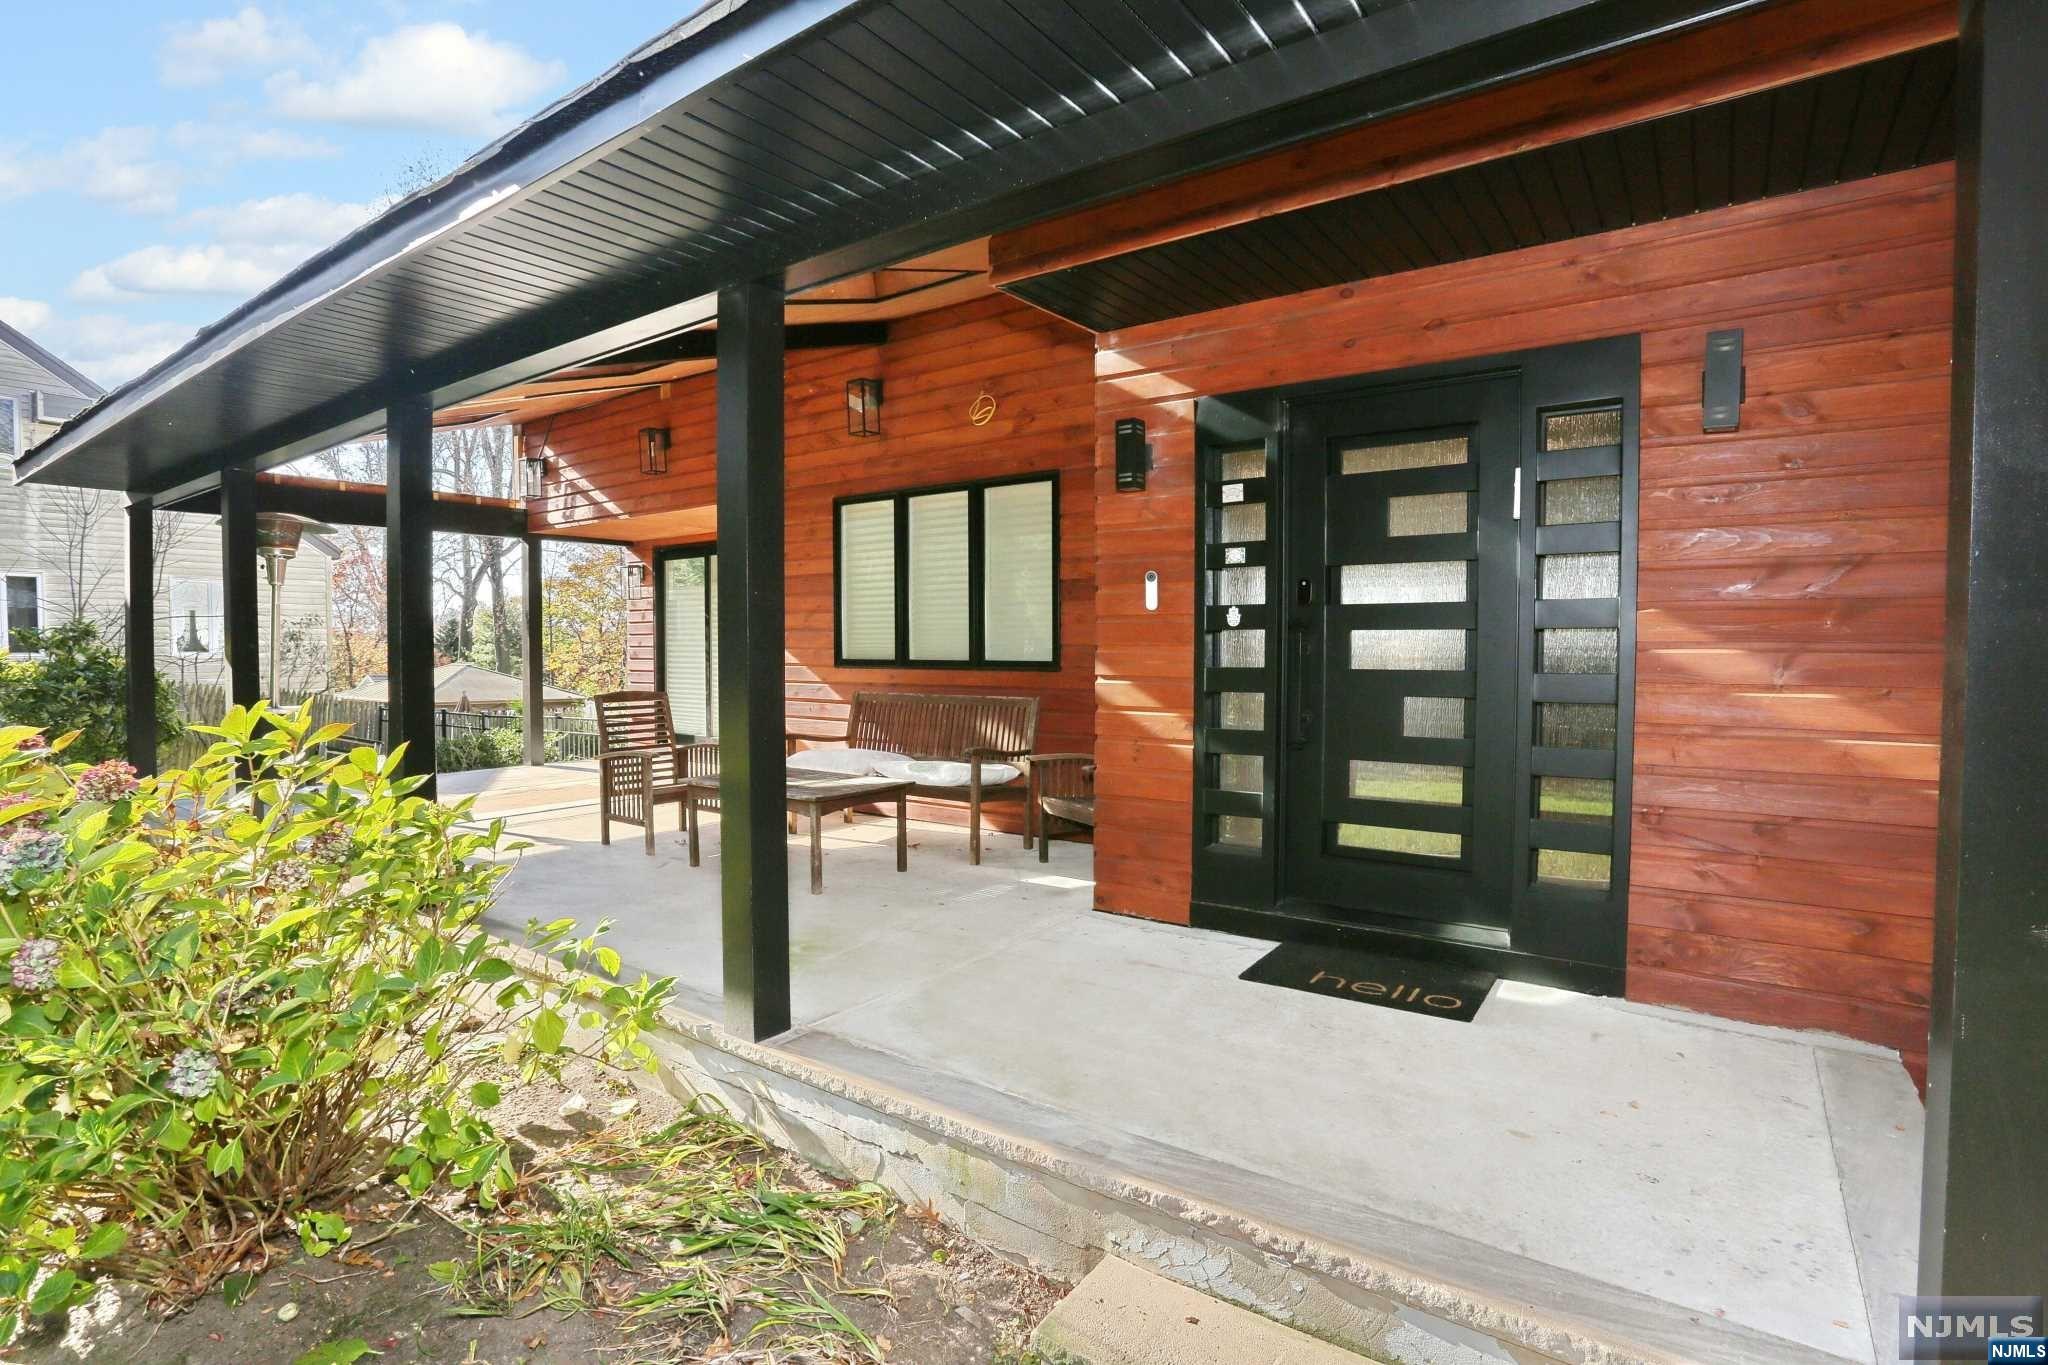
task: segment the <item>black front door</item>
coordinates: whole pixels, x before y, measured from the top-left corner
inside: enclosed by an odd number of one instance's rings
[[[1508,925],[1514,807],[1518,539],[1513,507],[1519,458],[1517,377],[1507,374],[1397,388],[1292,406],[1281,459],[1283,541],[1289,548],[1283,676],[1287,719],[1283,891],[1335,910],[1404,916],[1447,925]]]
[[[1623,988],[1633,656],[1639,341],[1624,337],[1350,380],[1210,398],[1198,402],[1198,621],[1192,922],[1277,938],[1331,938],[1473,962],[1511,976],[1610,992]]]

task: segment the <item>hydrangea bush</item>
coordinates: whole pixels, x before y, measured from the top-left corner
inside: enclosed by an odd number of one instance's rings
[[[577,1027],[585,1054],[612,1065],[651,1065],[643,1033],[668,997],[671,980],[618,981],[618,955],[565,919],[530,931],[531,945],[555,961],[545,981],[520,973],[479,926],[514,850],[498,824],[477,828],[467,810],[422,799],[389,759],[367,749],[323,757],[346,726],[313,730],[308,712],[271,712],[259,703],[205,729],[216,741],[192,768],[141,781],[122,763],[65,764],[64,747],[20,726],[0,730],[0,1069],[0,1344],[23,1315],[56,1312],[84,1301],[104,1274],[143,1280],[171,1301],[203,1291],[313,1210],[382,1171],[416,1195],[450,1187],[489,1203],[513,1181],[509,1146],[488,1119],[501,1089],[482,1072],[531,1078],[560,1068]]]

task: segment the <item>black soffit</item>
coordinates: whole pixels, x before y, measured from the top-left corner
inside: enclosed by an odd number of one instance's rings
[[[1764,5],[1767,0],[1488,0],[1457,4],[1346,0],[751,0],[707,10],[290,274],[85,414],[17,464],[18,478],[173,494],[243,462],[263,468],[381,428],[384,408],[412,393],[441,408],[657,340],[709,320],[713,291],[748,279],[779,278],[794,292],[1208,167]]]
[[[1935,163],[1954,157],[1955,44],[1946,43],[1689,111],[1014,282],[1007,292],[1098,332],[1609,231]]]

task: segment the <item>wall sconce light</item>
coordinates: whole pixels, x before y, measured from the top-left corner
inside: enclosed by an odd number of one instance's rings
[[[640,431],[641,467],[643,475],[659,475],[667,472],[670,440],[669,431],[664,428],[645,428]]]
[[[539,498],[543,494],[548,462],[544,455],[533,455],[522,458],[522,472],[521,495],[528,500]]]
[[[1150,458],[1150,449],[1145,421],[1129,417],[1115,422],[1115,486],[1117,491],[1140,491],[1146,489]]]
[[[651,572],[648,564],[634,556],[629,556],[623,561],[622,576],[627,591],[647,587],[651,581]]]
[[[881,435],[880,410],[882,403],[882,381],[877,378],[856,378],[847,382],[847,433],[855,437],[870,437]]]
[[[1709,332],[1706,343],[1702,382],[1703,432],[1730,432],[1739,429],[1740,406],[1746,395],[1746,372],[1743,362],[1743,330],[1738,328]]]

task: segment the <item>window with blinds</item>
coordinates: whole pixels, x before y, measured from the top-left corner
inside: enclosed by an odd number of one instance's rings
[[[838,602],[839,652],[843,658],[861,660],[893,660],[896,656],[896,593],[895,502],[888,500],[842,504],[838,510]]]
[[[837,658],[842,666],[1057,667],[1057,478],[1047,474],[1021,478],[908,490],[841,500],[836,506]]]
[[[964,491],[908,497],[905,501],[908,519],[908,546],[909,658],[939,662],[966,662],[972,658],[970,556],[970,494]]]
[[[679,735],[702,737],[718,733],[717,676],[717,557],[709,554],[687,554],[663,558],[661,585],[662,639],[662,686],[669,699],[672,722]]]

